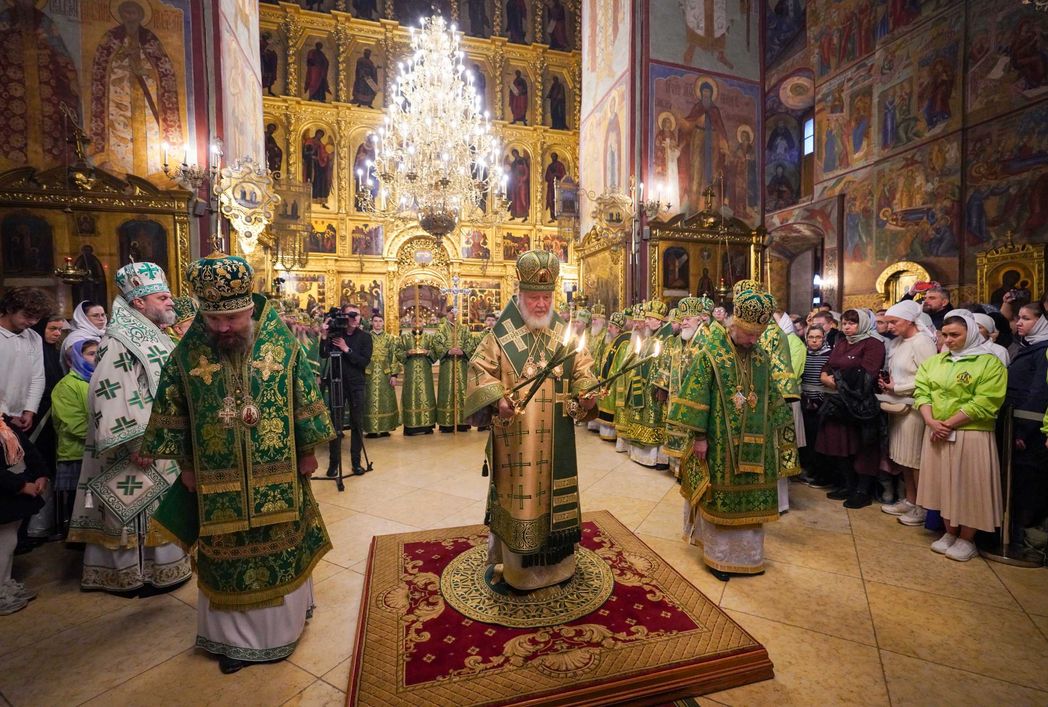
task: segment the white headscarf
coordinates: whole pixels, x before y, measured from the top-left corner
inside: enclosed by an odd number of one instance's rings
[[[993,318],[988,315],[980,313],[973,313],[973,316],[978,325],[986,329],[989,336],[987,337],[989,340],[996,331],[996,326]]]
[[[965,343],[963,349],[957,352],[950,350],[950,357],[955,361],[966,357],[987,354],[993,355],[993,351],[988,345],[988,341],[984,338],[978,328],[978,324],[974,316],[968,309],[953,309],[946,314],[944,321],[956,316],[964,320],[967,328]]]
[[[66,354],[72,345],[80,340],[89,339],[99,341],[105,334],[105,329],[99,329],[88,318],[84,308],[88,301],[82,301],[75,307],[73,315],[72,329],[63,342],[61,352],[61,359],[64,370],[68,370]]]
[[[1031,333],[1021,339],[1027,345],[1033,345],[1048,340],[1048,319],[1042,314],[1035,325]]]
[[[871,315],[870,310],[861,308],[853,310],[858,314],[859,320],[855,334],[850,336],[846,336],[847,341],[851,344],[856,344],[863,340],[871,337],[871,331],[875,323],[875,317]]]
[[[895,304],[888,308],[885,315],[912,322],[916,321],[922,312],[922,308],[920,304],[912,300],[904,300]]]
[[[915,321],[915,322],[919,331],[930,339],[934,343],[938,343],[935,327],[929,315],[922,310]]]

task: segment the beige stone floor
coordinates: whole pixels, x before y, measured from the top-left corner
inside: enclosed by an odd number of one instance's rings
[[[767,647],[775,665],[776,679],[708,696],[709,704],[1048,705],[1048,570],[1021,570],[976,560],[962,565],[931,553],[926,531],[903,527],[874,507],[850,512],[807,487],[792,484],[793,510],[767,528],[767,574],[720,583],[702,567],[695,549],[680,542],[681,504],[676,485],[667,474],[638,467],[591,433],[580,433],[579,460],[583,509],[609,509]],[[195,636],[195,586],[150,599],[125,599],[78,591],[79,554],[53,543],[16,560],[15,574],[41,593],[26,610],[0,620],[0,705],[289,705],[343,705],[368,545],[372,535],[481,522],[486,487],[479,471],[485,435],[471,433],[405,439],[400,435],[368,442],[376,471],[350,480],[341,495],[329,481],[314,483],[335,547],[314,573],[318,608],[297,650],[286,662],[250,667],[233,676],[220,675],[215,660],[191,647]]]

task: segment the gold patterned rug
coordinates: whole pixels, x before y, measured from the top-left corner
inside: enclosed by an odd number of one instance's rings
[[[773,677],[772,665],[764,648],[607,511],[584,514],[576,577],[560,586],[522,594],[493,579],[486,565],[487,529],[481,525],[374,537],[370,552],[347,697],[349,705],[547,705],[662,704]]]

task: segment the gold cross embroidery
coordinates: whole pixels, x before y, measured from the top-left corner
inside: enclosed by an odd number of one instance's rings
[[[269,377],[272,373],[280,373],[284,371],[284,366],[275,360],[272,351],[267,351],[262,361],[252,361],[251,366],[260,372],[264,381],[268,381]]]
[[[221,370],[221,365],[214,363],[209,363],[205,355],[199,357],[198,367],[190,370],[190,375],[201,378],[206,385],[211,385],[214,374]]]
[[[512,343],[518,352],[523,351],[528,347],[523,337],[529,332],[528,327],[524,326],[508,329],[511,325],[508,321],[506,334],[498,338],[499,343],[505,346]]]

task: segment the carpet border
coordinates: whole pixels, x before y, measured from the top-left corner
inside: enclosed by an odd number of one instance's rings
[[[774,667],[766,648],[697,587],[609,511],[602,509],[583,513],[583,521],[612,524],[661,560],[664,568],[701,595],[754,644],[750,647],[743,647],[701,663],[636,674],[579,688],[566,692],[560,687],[516,699],[482,703],[489,706],[556,707],[581,704],[594,705],[628,705],[639,707],[664,704],[669,701],[711,693],[773,678]],[[352,707],[358,703],[353,701],[362,677],[363,653],[361,649],[366,632],[374,577],[373,567],[379,539],[406,533],[373,536],[370,544],[354,645],[354,653],[346,693],[346,706]],[[438,539],[453,533],[485,528],[477,523],[447,528],[413,531],[414,542]],[[651,692],[657,685],[658,693]]]

